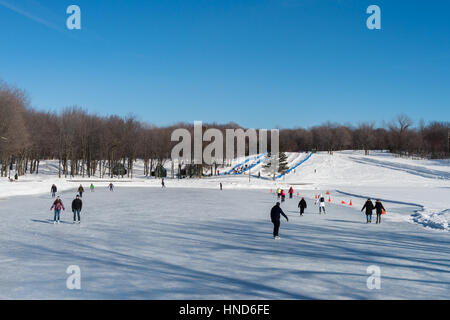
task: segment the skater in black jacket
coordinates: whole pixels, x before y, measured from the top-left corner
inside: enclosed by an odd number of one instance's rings
[[[84,189],[82,185],[80,185],[78,189],[78,192],[80,196],[80,198],[82,198],[84,191]]]
[[[274,239],[278,239],[280,238],[278,234],[279,234],[280,222],[280,218],[282,214],[286,219],[288,221],[289,221],[287,216],[284,213],[280,206],[280,202],[277,202],[275,206],[271,209],[271,218],[272,222],[274,225],[274,229],[273,233]]]
[[[55,184],[53,184],[51,188],[52,199],[53,198],[55,198],[57,190],[57,188]]]
[[[383,205],[379,199],[376,200],[375,208],[377,216],[376,222],[377,224],[381,224],[381,216],[385,210],[384,206]]]
[[[79,196],[78,194],[74,200],[73,199],[72,206],[72,211],[74,216],[74,222],[72,223],[76,223],[78,217],[78,223],[81,223],[80,216],[80,215],[82,208],[82,201]]]
[[[303,215],[305,208],[307,208],[307,204],[304,198],[304,196],[299,203],[298,206],[300,209],[300,216],[304,216]]]
[[[366,218],[367,222],[365,223],[371,223],[372,221],[372,217],[373,211],[375,208],[370,198],[366,201],[366,202],[361,210],[361,212],[365,210],[364,209],[366,210]]]

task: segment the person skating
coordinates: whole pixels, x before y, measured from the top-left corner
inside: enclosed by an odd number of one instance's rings
[[[50,209],[51,212],[54,208],[54,224],[58,223],[59,225],[60,221],[60,217],[61,209],[65,211],[65,208],[63,203],[59,196],[57,196],[57,198],[54,202]]]
[[[281,202],[285,202],[285,200],[286,194],[284,190],[285,189],[281,190]]]
[[[294,192],[293,187],[290,187],[289,192],[288,190],[289,196],[289,198],[292,199],[293,197]]]
[[[274,239],[278,239],[280,238],[279,236],[280,220],[282,214],[286,219],[288,222],[289,220],[287,216],[286,216],[280,206],[280,202],[277,202],[275,206],[271,209],[271,220],[274,226],[273,235]]]
[[[80,185],[78,189],[78,191],[80,198],[82,198],[84,191],[84,189],[82,185]]]
[[[82,208],[82,200],[81,200],[79,195],[76,195],[76,197],[72,202],[73,221],[74,225],[77,221],[77,217],[78,219],[78,223],[81,223],[80,215]]]
[[[300,209],[300,216],[303,216],[304,212],[304,211],[307,207],[307,204],[304,198],[304,196],[300,201],[298,205],[298,206]]]
[[[372,216],[374,208],[375,208],[370,198],[366,201],[366,202],[361,210],[361,212],[365,210],[366,210],[366,223],[371,223],[372,221]]]
[[[220,190],[222,191],[223,190],[223,186],[221,182],[220,184]]]
[[[375,207],[377,216],[376,220],[376,224],[381,224],[381,217],[383,213],[384,212],[386,211],[383,205],[379,199],[377,199],[376,202]]]
[[[112,193],[114,190],[114,186],[111,182],[109,185],[109,189]]]
[[[162,187],[163,188],[165,188],[165,185],[164,178],[162,178],[162,183],[161,181]]]
[[[279,188],[278,187],[276,193],[277,191],[277,198],[280,199],[281,197],[281,189]]]
[[[53,184],[51,188],[52,199],[53,198],[55,198],[57,190],[57,188],[55,184]]]
[[[320,195],[315,203],[315,204],[319,203],[319,214],[321,214],[323,210],[324,214],[326,214],[325,203],[325,198],[321,193]]]
[[[94,192],[94,186],[91,182],[90,189],[91,190],[89,191]]]

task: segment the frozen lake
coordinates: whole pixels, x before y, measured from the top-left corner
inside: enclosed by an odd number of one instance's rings
[[[5,299],[447,299],[450,295],[450,233],[426,229],[419,225],[388,218],[380,225],[365,225],[365,215],[356,209],[331,204],[328,208],[329,214],[320,216],[312,199],[307,199],[309,206],[304,217],[298,215],[297,207],[298,199],[289,200],[282,206],[290,221],[281,220],[281,240],[273,240],[269,211],[277,199],[267,191],[190,189],[120,188],[113,193],[102,188],[93,193],[85,193],[81,225],[72,225],[70,205],[75,193],[61,193],[67,211],[62,216],[63,224],[54,226],[51,221],[53,214],[49,210],[53,200],[47,195],[16,197],[0,200],[0,298]],[[66,268],[75,264],[81,268],[81,290],[68,290]],[[373,264],[381,269],[381,290],[367,289],[367,268]],[[411,215],[413,208],[403,208],[405,215]]]

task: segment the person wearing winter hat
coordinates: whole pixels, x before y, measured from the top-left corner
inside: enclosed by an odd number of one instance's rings
[[[82,208],[82,200],[81,200],[79,195],[76,195],[76,197],[72,202],[73,221],[74,225],[77,221],[77,217],[78,219],[78,223],[81,223],[80,215]]]

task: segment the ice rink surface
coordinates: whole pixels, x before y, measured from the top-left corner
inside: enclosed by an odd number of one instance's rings
[[[288,200],[281,206],[290,219],[281,223],[281,240],[273,240],[269,213],[277,198],[267,190],[223,190],[176,188],[134,188],[128,187],[111,192],[104,188],[85,193],[81,225],[73,225],[70,207],[75,191],[61,193],[66,210],[62,215],[63,224],[53,226],[50,195],[33,195],[0,199],[0,265],[0,299],[447,299],[450,294],[450,240],[448,232],[428,229],[398,218],[398,214],[410,216],[416,208],[407,206],[398,208],[395,219],[387,215],[381,225],[365,224],[365,215],[356,208],[329,204],[327,215],[319,215],[313,199],[307,199],[308,207],[304,216],[300,217],[297,210],[298,198]],[[79,266],[81,271],[81,290],[70,290],[66,288],[67,268],[72,265]],[[381,272],[381,290],[368,290],[367,283],[369,266],[378,266]]]

